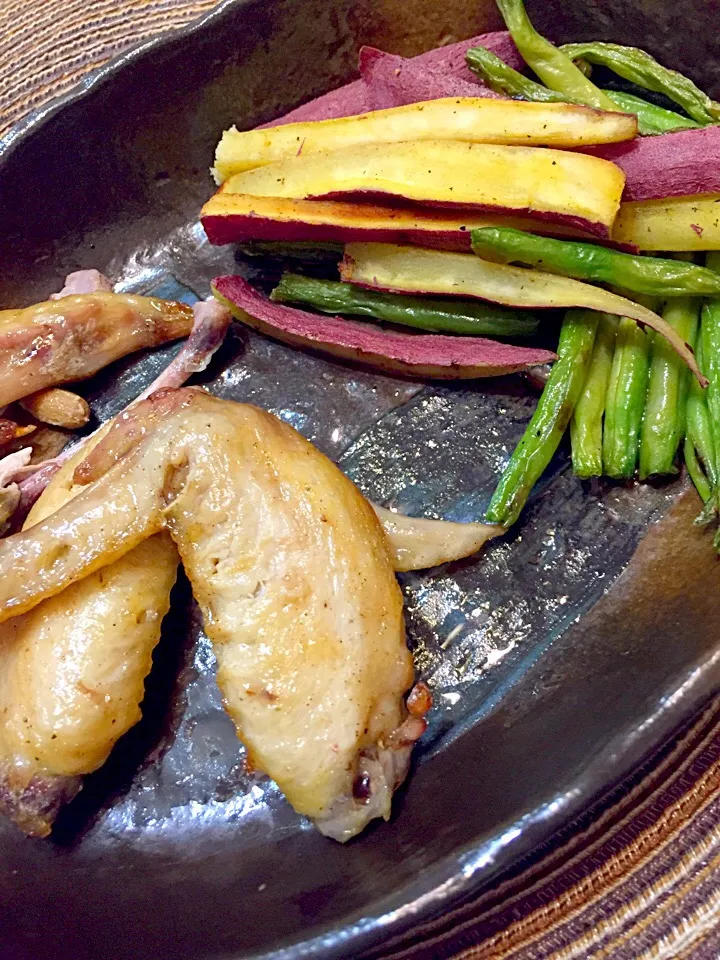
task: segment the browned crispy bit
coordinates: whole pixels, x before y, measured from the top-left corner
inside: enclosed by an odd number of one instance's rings
[[[430,689],[424,682],[420,681],[414,685],[407,698],[406,705],[411,716],[416,717],[423,717],[432,708],[432,695]]]

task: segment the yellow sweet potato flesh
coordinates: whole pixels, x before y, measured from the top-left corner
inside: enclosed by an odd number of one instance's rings
[[[692,350],[667,321],[645,307],[597,286],[553,274],[485,261],[473,255],[376,243],[347,244],[340,272],[342,280],[369,288],[411,294],[432,294],[471,297],[511,306],[531,308],[558,308],[581,307],[631,318],[663,335],[704,385],[707,381],[700,372]]]
[[[634,115],[604,112],[583,106],[558,103],[534,103],[512,100],[450,97],[381,110],[340,119],[289,124],[240,132],[234,127],[224,132],[216,150],[214,173],[218,184],[239,173],[274,162],[324,151],[351,148],[367,144],[428,140],[453,140],[465,142],[533,146],[574,147],[633,140],[637,132],[637,121]]]
[[[528,215],[583,228],[599,236],[608,237],[617,213],[624,184],[624,173],[612,163],[592,156],[553,149],[431,140],[384,144],[373,144],[291,158],[231,177],[226,188],[229,192],[290,199],[357,198],[409,201],[424,206],[468,209],[496,214]]]
[[[613,239],[621,243],[632,244],[645,251],[712,251],[720,249],[720,194],[671,197],[665,199],[622,203],[613,231]]]

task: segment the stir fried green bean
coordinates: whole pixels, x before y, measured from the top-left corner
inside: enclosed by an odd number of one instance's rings
[[[718,482],[715,448],[707,403],[706,391],[696,381],[689,384],[685,421],[686,443],[690,444],[694,454],[707,481],[711,496],[717,490]],[[703,370],[706,366],[703,354],[702,337],[699,330],[696,340],[696,350],[698,362]],[[707,502],[711,499],[710,495],[702,498]],[[686,463],[688,451],[685,447]]]
[[[289,241],[255,240],[242,242],[239,246],[245,255],[255,257],[268,257],[299,260],[308,262],[336,260],[343,255],[344,245],[340,243],[313,241]]]
[[[582,388],[591,356],[600,314],[584,310],[571,310],[566,313],[561,329],[557,351],[558,355],[535,411],[498,484],[487,511],[487,522],[509,527],[517,520],[535,483],[539,479],[556,450],[568,425]]]
[[[581,58],[585,61],[607,67],[622,77],[646,89],[663,94],[676,103],[700,124],[711,124],[720,121],[720,104],[712,100],[688,78],[678,72],[664,67],[649,54],[638,48],[602,42],[567,43],[560,48],[563,53],[573,60]]]
[[[712,491],[708,480],[699,461],[695,447],[689,437],[685,437],[683,450],[685,464],[692,481],[695,486],[698,493],[705,504],[711,499]]]
[[[492,52],[482,47],[468,49],[466,56],[467,64],[491,90],[534,102],[554,102],[577,103],[581,101],[551,89],[526,77],[506,64]],[[655,135],[681,129],[701,126],[693,120],[655,105],[633,95],[615,91],[604,91],[621,111],[637,115],[639,133],[643,135]]]
[[[675,362],[674,351],[665,349],[665,339],[652,336],[653,341],[644,416],[641,433],[639,465],[639,477],[643,479],[677,472],[675,460],[685,427],[686,401],[689,383],[685,375],[684,364]],[[663,316],[689,344],[695,342],[699,319],[700,301],[696,298],[683,297],[668,302],[663,310]]]
[[[698,128],[702,125],[693,120],[680,114],[651,103],[633,94],[619,91],[607,90],[607,94],[622,111],[629,113],[635,113],[638,119],[638,130],[640,134],[645,136],[658,135],[682,129]]]
[[[720,273],[693,263],[671,259],[629,254],[588,242],[547,238],[507,227],[482,227],[471,231],[473,251],[483,259],[504,263],[517,263],[540,268],[544,271],[589,281],[609,283],[635,293],[662,298],[696,295],[720,295]]]
[[[701,354],[708,383],[705,395],[714,450],[714,467],[716,476],[720,479],[720,299],[707,300],[702,309],[701,322]],[[714,252],[707,255],[706,264],[712,269],[720,267],[720,253]]]
[[[344,282],[317,279],[286,272],[271,295],[271,299],[280,302],[303,303],[326,313],[357,315],[431,331],[508,338],[532,336],[537,330],[539,322],[531,313],[486,303],[455,298],[425,298],[367,290]]]
[[[648,376],[651,339],[645,332],[628,318],[621,318],[619,323],[611,372],[607,395],[603,436],[603,473],[615,479],[630,479],[634,474],[637,463],[640,431],[643,417]]]
[[[619,321],[617,317],[601,313],[588,371],[570,424],[573,469],[576,475],[583,478],[602,475],[602,441],[603,419]]]
[[[528,17],[521,0],[496,0],[507,27],[518,49],[528,65],[549,88],[574,98],[579,102],[598,108],[612,111],[617,109],[612,100],[589,80],[584,75],[575,65],[570,58],[537,32]]]
[[[483,47],[474,47],[466,51],[466,64],[490,89],[513,97],[535,102],[577,103],[580,102],[562,93],[551,89],[525,76],[507,64],[491,51]]]

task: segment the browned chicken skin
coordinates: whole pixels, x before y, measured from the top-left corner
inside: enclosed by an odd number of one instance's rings
[[[190,333],[193,320],[192,309],[185,304],[151,298],[100,291],[93,293],[69,295],[22,309],[0,311],[0,407],[46,387],[87,378],[115,360],[132,352],[186,336]]]
[[[150,670],[152,652],[159,639],[179,561],[177,550],[167,533],[147,540],[118,560],[75,583],[22,615],[0,625],[0,808],[28,834],[46,837],[61,806],[75,795],[82,785],[82,778],[104,763],[118,739],[140,719],[145,679]],[[73,483],[74,469],[107,431],[107,425],[63,464],[29,514],[25,529],[48,517],[84,488]]]
[[[167,534],[160,534],[140,544],[123,557],[45,601],[26,614],[0,624],[0,806],[26,833],[47,836],[60,806],[75,795],[84,777],[104,763],[118,739],[140,718],[140,704],[144,695],[144,683],[167,609],[179,559],[175,545]],[[180,386],[191,374],[205,368],[224,337],[232,317],[216,300],[195,303],[193,332],[179,354],[147,391],[146,396],[165,386]],[[73,482],[74,469],[107,432],[109,423],[75,450],[37,490],[43,493],[26,520],[26,529],[51,514],[84,489]],[[4,487],[3,464],[7,475],[27,462],[26,457],[15,455],[0,462],[0,523],[16,508],[21,493],[16,484]],[[93,284],[109,290],[109,282],[94,270],[69,275],[63,295],[93,292]]]
[[[25,613],[87,575],[116,561],[151,536],[166,528],[177,545],[219,661],[218,680],[228,708],[255,766],[273,776],[297,810],[313,818],[322,831],[343,841],[356,834],[374,816],[388,816],[392,791],[405,774],[412,744],[426,727],[418,709],[408,717],[402,697],[412,683],[412,662],[405,644],[401,600],[386,539],[372,510],[349,480],[291,428],[256,408],[214,399],[200,391],[188,389],[157,394],[118,421],[76,472],[76,479],[93,484],[34,528],[0,542],[0,620]]]

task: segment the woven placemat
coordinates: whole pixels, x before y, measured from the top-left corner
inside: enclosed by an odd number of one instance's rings
[[[592,813],[576,823],[513,876],[478,899],[420,929],[401,944],[387,943],[377,957],[479,960],[587,960],[684,960],[717,960],[720,956],[720,697],[627,785],[619,790]],[[42,105],[74,85],[83,75],[136,42],[182,26],[214,7],[214,0],[26,0],[21,4],[0,0],[0,135],[32,109]]]

